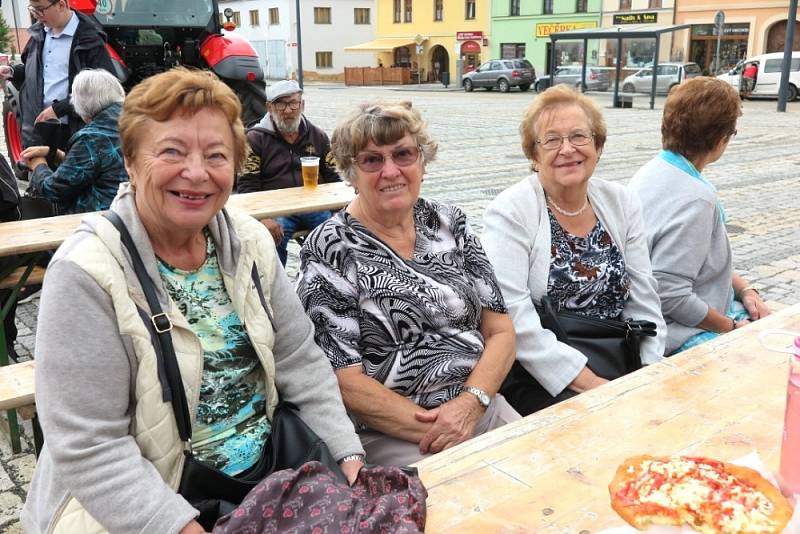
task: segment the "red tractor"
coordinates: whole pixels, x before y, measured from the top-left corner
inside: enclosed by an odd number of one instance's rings
[[[264,74],[256,51],[246,39],[234,33],[222,34],[221,29],[234,29],[233,24],[221,22],[217,0],[70,0],[70,7],[94,18],[108,36],[107,46],[116,70],[115,74],[127,90],[146,78],[179,65],[210,69],[229,85],[239,97],[242,105],[242,117],[245,125],[257,121],[265,114],[265,93]],[[17,90],[8,82],[3,107],[4,130],[9,156],[15,164],[22,150],[21,125]]]

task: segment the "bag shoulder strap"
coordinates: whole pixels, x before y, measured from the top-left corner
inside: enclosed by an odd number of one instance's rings
[[[163,312],[156,295],[156,289],[147,271],[130,234],[122,219],[113,211],[109,210],[102,215],[113,224],[120,234],[121,242],[130,255],[136,277],[139,281],[150,309],[151,314],[149,318],[156,332],[164,362],[166,378],[172,393],[171,400],[180,439],[191,446],[191,426],[188,405],[177,359],[171,337],[172,324],[167,314]]]

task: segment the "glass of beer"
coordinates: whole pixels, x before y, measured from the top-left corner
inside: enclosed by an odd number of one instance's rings
[[[304,188],[310,190],[316,189],[318,183],[319,173],[319,157],[300,157],[301,163]]]

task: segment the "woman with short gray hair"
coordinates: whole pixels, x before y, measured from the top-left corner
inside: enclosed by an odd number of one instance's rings
[[[72,103],[76,112],[87,124],[73,135],[68,142],[66,156],[59,151],[62,161],[56,170],[49,169],[46,159],[50,146],[35,146],[26,148],[21,155],[32,169],[30,191],[49,200],[55,205],[57,214],[65,214],[107,210],[121,183],[128,181],[120,146],[120,141],[117,123],[125,96],[123,88],[113,75],[104,70],[87,69],[79,73],[73,82]]]

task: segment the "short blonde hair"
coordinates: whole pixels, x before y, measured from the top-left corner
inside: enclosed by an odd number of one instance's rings
[[[168,120],[176,114],[191,115],[205,108],[222,111],[231,126],[234,145],[234,167],[236,175],[240,172],[247,156],[248,146],[244,129],[240,116],[241,108],[239,100],[230,88],[211,72],[178,67],[166,72],[150,77],[134,87],[125,100],[119,122],[119,126],[122,150],[126,159],[132,160],[139,142],[147,132],[147,125],[149,121],[163,122]]]
[[[731,136],[735,131],[738,118],[741,114],[741,100],[737,91],[725,81],[709,77],[695,77],[684,82],[671,91],[665,102],[661,129],[663,148],[680,154],[690,160],[703,156],[715,150],[721,140]]]
[[[543,116],[548,115],[556,108],[570,106],[577,106],[581,108],[586,116],[594,136],[595,147],[598,152],[602,151],[607,138],[607,128],[601,111],[592,99],[576,91],[572,87],[561,84],[549,88],[534,99],[525,112],[520,125],[521,142],[524,154],[531,161],[536,161],[536,155],[538,132]]]
[[[417,145],[421,147],[425,164],[434,161],[439,146],[429,134],[426,123],[417,109],[413,108],[411,102],[389,103],[378,101],[361,103],[338,124],[331,138],[331,150],[336,160],[338,168],[344,180],[351,184],[356,175],[354,157],[371,142],[377,145],[385,145],[395,143],[407,134],[411,135]]]

